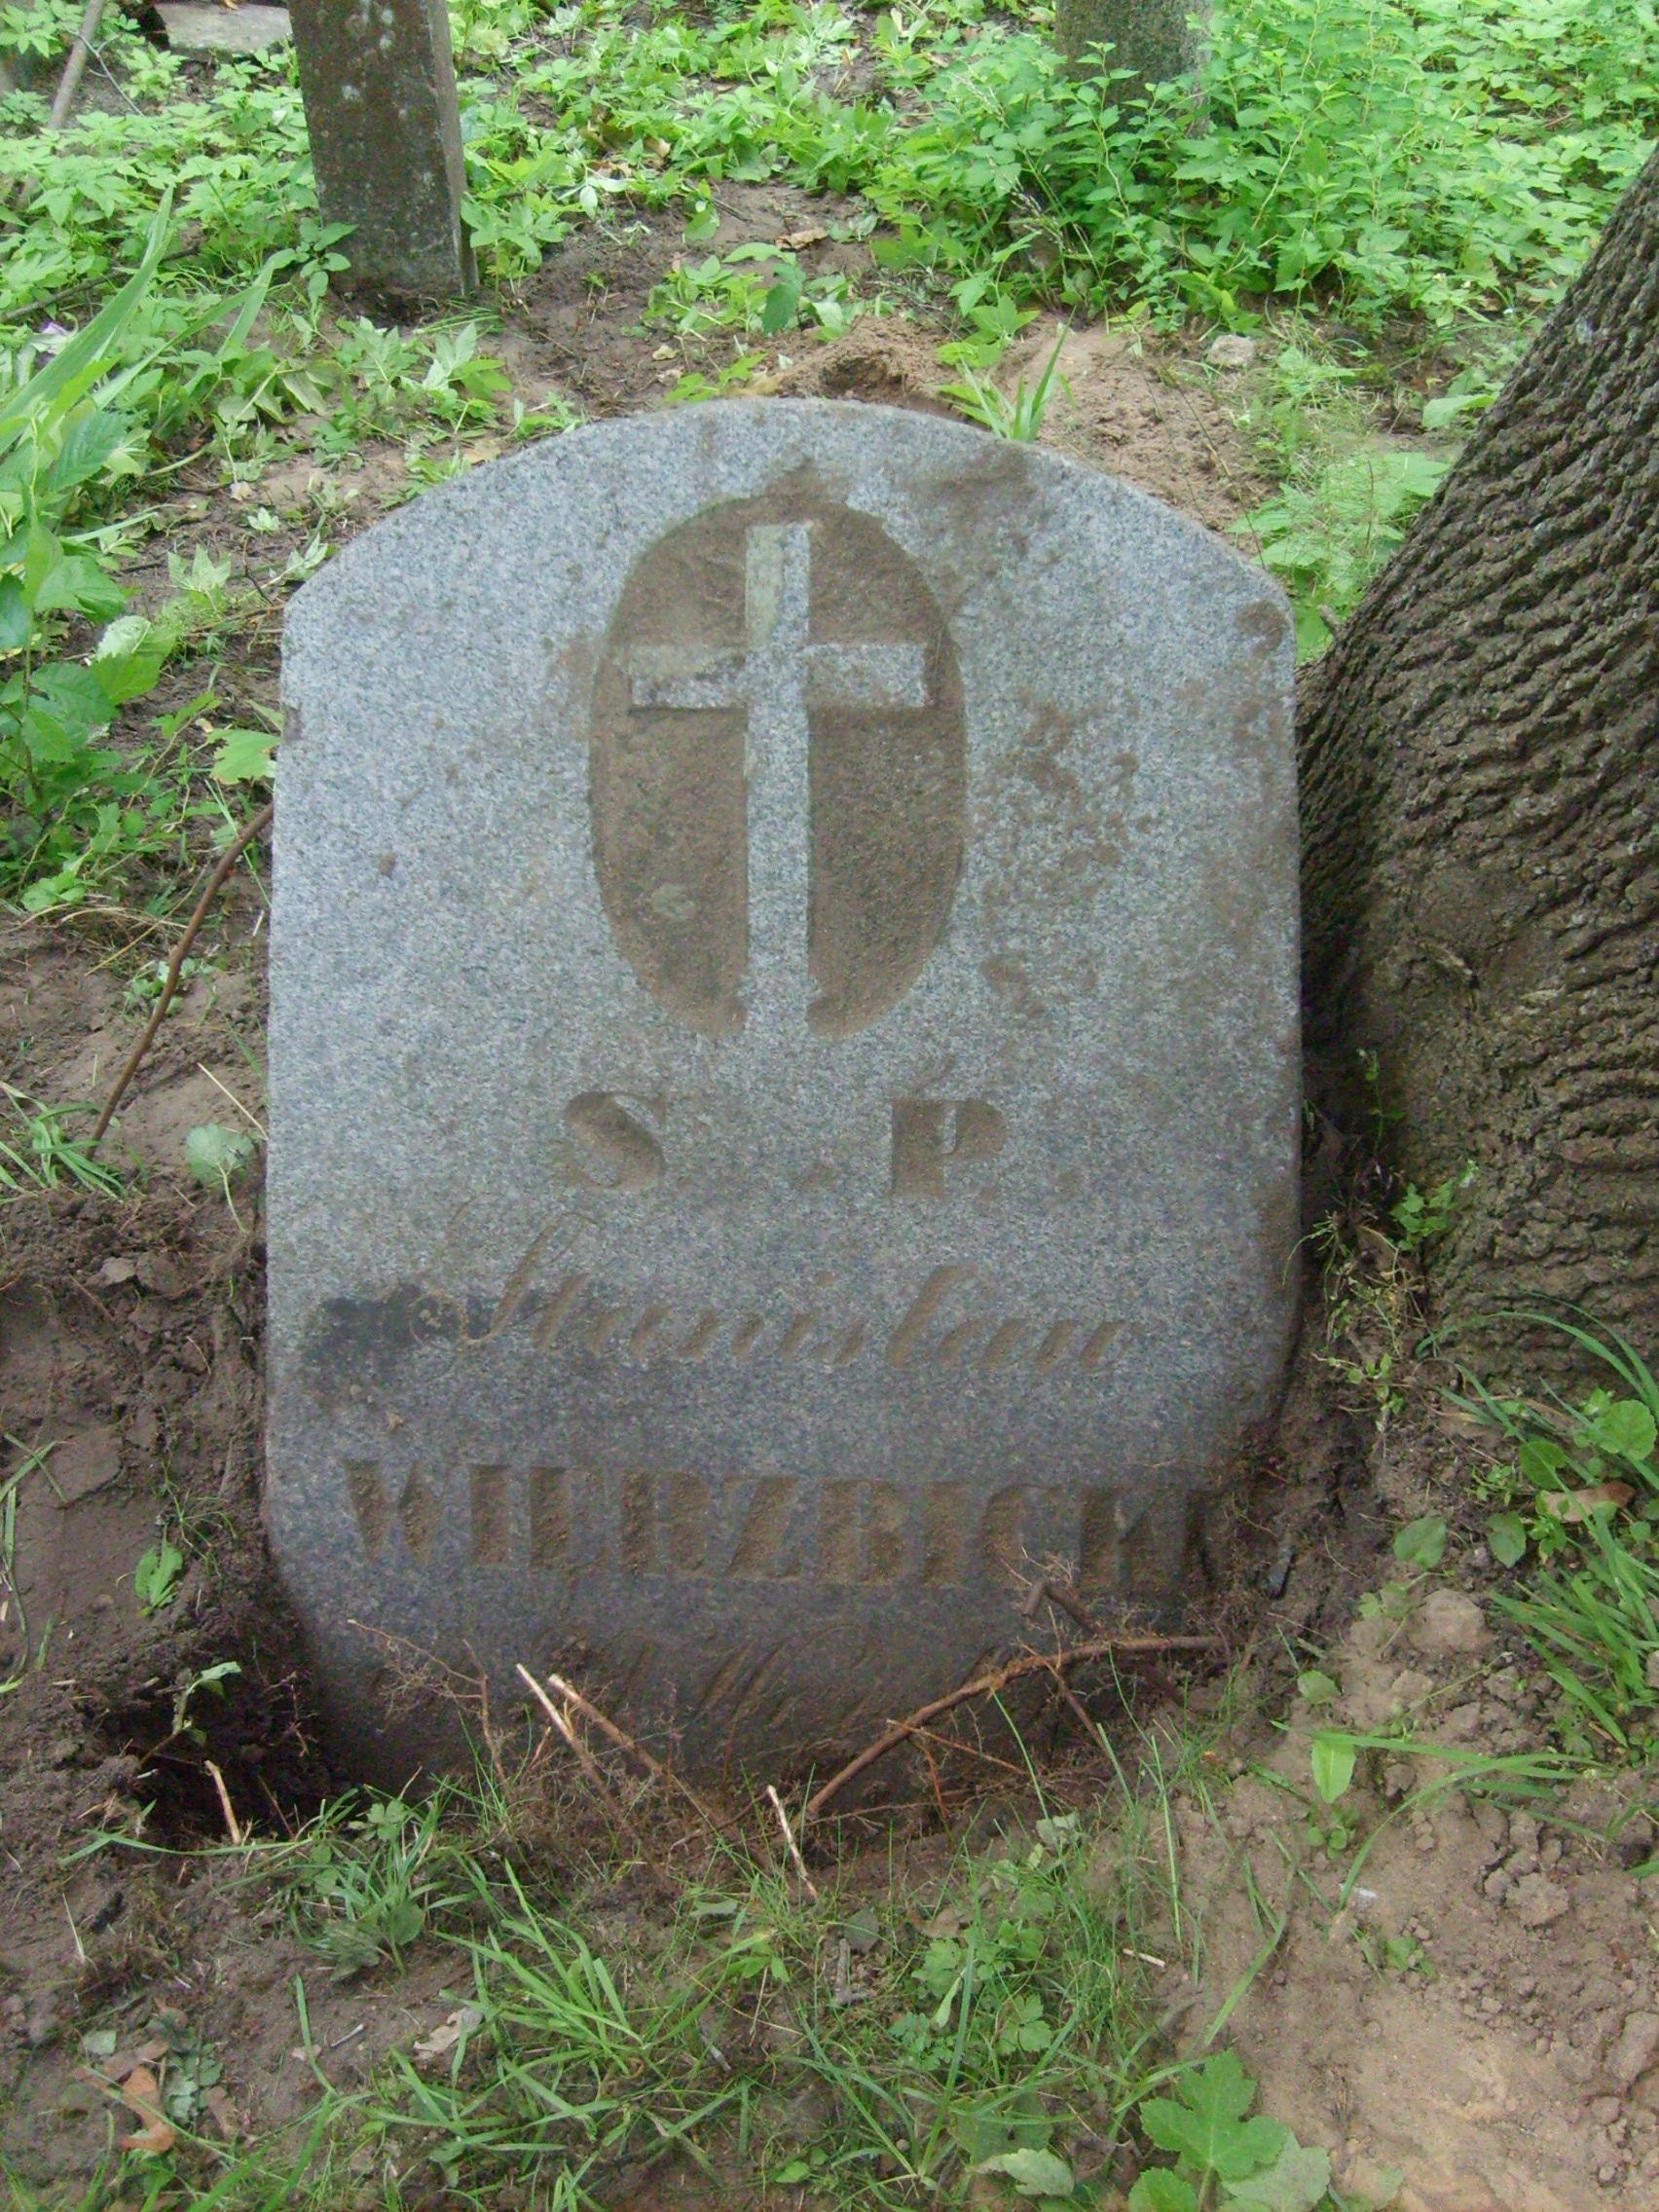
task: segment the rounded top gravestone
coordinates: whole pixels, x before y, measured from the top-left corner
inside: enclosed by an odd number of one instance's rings
[[[388,1638],[505,1683],[516,1664],[568,1666],[693,1765],[825,1754],[949,1682],[1014,1631],[1020,1573],[1060,1558],[1098,1611],[1167,1607],[1184,1585],[1201,1493],[1275,1392],[1294,1316],[1299,1081],[1291,623],[1277,588],[1201,530],[1104,475],[944,421],[852,403],[718,404],[586,428],[478,471],[376,526],[301,591],[287,617],[273,934],[269,1527],[339,1721],[382,1769],[430,1748],[434,1727],[387,1710]]]

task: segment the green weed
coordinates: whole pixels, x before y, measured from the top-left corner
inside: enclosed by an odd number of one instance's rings
[[[1028,392],[1023,374],[1019,377],[1014,396],[1007,396],[995,384],[965,363],[963,381],[941,387],[941,396],[951,399],[961,413],[998,436],[1017,442],[1035,443],[1040,436],[1066,334],[1062,331],[1035,385]],[[1070,391],[1063,378],[1059,379],[1061,388]]]
[[[134,1594],[144,1613],[153,1613],[165,1609],[176,1597],[185,1563],[183,1554],[169,1538],[164,1536],[158,1544],[145,1551],[133,1570],[132,1581]]]
[[[1179,2079],[1170,2097],[1148,2098],[1139,2109],[1140,2123],[1152,2145],[1175,2158],[1172,2168],[1153,2168],[1139,2177],[1129,2197],[1131,2212],[1200,2212],[1224,2196],[1229,2205],[1260,2208],[1260,2212],[1311,2212],[1325,2200],[1331,2178],[1329,2157],[1322,2149],[1303,2149],[1285,2125],[1265,2116],[1246,2117],[1255,2098],[1255,2086],[1232,2052],[1223,2052]]]
[[[443,1880],[454,1878],[455,1852],[446,1832],[456,1809],[454,1792],[441,1787],[417,1807],[379,1793],[346,1795],[324,1810],[297,1846],[277,1849],[273,1867],[297,1936],[328,1964],[333,1980],[345,1980],[388,1959],[396,1968],[433,1917],[457,1899],[443,1891]]]
[[[705,20],[663,11],[644,23],[619,1],[457,0],[469,225],[491,283],[511,286],[574,230],[679,203],[690,245],[709,241],[719,184],[777,178],[863,203],[833,233],[869,240],[878,266],[955,307],[959,403],[999,430],[1034,430],[1043,405],[1035,391],[1003,406],[984,372],[1040,301],[1251,323],[1265,301],[1338,313],[1358,328],[1408,315],[1443,328],[1473,313],[1507,319],[1424,414],[1427,426],[1455,424],[1490,399],[1506,348],[1567,275],[1643,155],[1659,107],[1659,63],[1647,1],[1228,0],[1216,12],[1198,133],[1189,94],[1064,74],[1048,47],[1046,18],[951,0],[871,19],[830,5],[737,0]],[[0,133],[0,182],[14,210],[0,244],[0,893],[43,912],[124,893],[136,870],[182,870],[202,822],[227,820],[225,792],[270,763],[224,751],[210,771],[171,733],[153,746],[109,734],[184,645],[210,652],[259,595],[189,561],[166,619],[148,628],[124,613],[116,565],[157,470],[207,449],[253,485],[284,429],[303,417],[318,456],[346,458],[378,437],[404,444],[411,489],[458,472],[474,434],[540,435],[574,419],[560,403],[527,412],[488,347],[489,309],[422,329],[390,329],[330,310],[343,235],[316,215],[291,55],[219,65],[204,82],[115,27],[105,54],[127,95],[120,113],[85,107],[69,131]],[[1344,426],[1340,400],[1352,374],[1297,346],[1280,352],[1272,420],[1286,484],[1251,520],[1256,547],[1291,587],[1305,650],[1347,610],[1445,461]],[[674,399],[714,397],[747,379],[753,339],[837,332],[881,305],[840,274],[806,278],[790,247],[758,244],[681,263],[646,311],[679,348],[729,335],[739,351],[723,368],[686,363]],[[58,1],[4,12],[12,50],[44,52],[69,20]],[[327,556],[321,529],[270,581],[290,587]],[[66,365],[96,357],[94,382],[69,394]],[[247,515],[251,544],[279,519],[256,503]]]
[[[123,1188],[120,1173],[96,1159],[65,1131],[68,1119],[92,1112],[87,1105],[51,1107],[9,1085],[0,1082],[0,1091],[22,1125],[17,1142],[0,1137],[0,1191],[13,1198],[72,1184],[102,1196],[118,1196]]]
[[[1659,1383],[1628,1339],[1582,1318],[1536,1312],[1509,1316],[1551,1330],[1582,1358],[1606,1369],[1618,1391],[1598,1387],[1572,1403],[1552,1387],[1541,1395],[1501,1396],[1471,1374],[1450,1399],[1462,1415],[1502,1441],[1505,1456],[1476,1478],[1477,1493],[1501,1508],[1487,1523],[1488,1546],[1500,1565],[1517,1567],[1532,1550],[1540,1567],[1526,1591],[1499,1593],[1495,1603],[1521,1629],[1582,1723],[1627,1755],[1652,1739],[1659,1699]]]

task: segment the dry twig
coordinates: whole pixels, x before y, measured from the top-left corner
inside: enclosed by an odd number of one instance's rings
[[[1046,1600],[1064,1610],[1084,1632],[1097,1632],[1098,1625],[1077,1593],[1067,1585],[1050,1576],[1040,1576],[1016,1609],[1025,1619],[1033,1619],[1040,1604]]]
[[[203,1762],[215,1788],[231,1842],[235,1846],[240,1847],[243,1839],[221,1770],[215,1762],[209,1759]]]
[[[818,1892],[809,1875],[783,1803],[776,1787],[768,1783],[765,1792],[775,1811],[791,1860],[796,1870],[806,1896],[810,1901],[818,1901]]]
[[[809,1800],[800,1818],[803,1829],[845,1786],[934,1718],[977,1696],[993,1696],[1016,1680],[1045,1670],[1057,1676],[1063,1667],[1105,1657],[1136,1657],[1176,1652],[1209,1652],[1224,1648],[1224,1640],[1217,1636],[1095,1638],[1051,1654],[1025,1653],[918,1709],[908,1717],[892,1724],[871,1744],[839,1770]]]
[[[549,1673],[548,1682],[554,1691],[607,1736],[622,1751],[636,1760],[655,1782],[674,1786],[696,1810],[700,1818],[718,1833],[730,1832],[736,1825],[729,1820],[721,1820],[703,1798],[688,1785],[617,1725],[576,1688],[556,1673]]]
[[[67,122],[103,16],[106,0],[88,0],[81,24],[70,49],[49,116],[49,128],[55,131],[62,129]]]
[[[270,826],[274,808],[268,804],[239,834],[216,864],[170,959],[162,989],[151,1015],[116,1080],[95,1124],[86,1148],[89,1156],[95,1153],[126,1091],[149,1049],[176,990],[182,963],[198,934],[215,896],[228,878],[244,849]]]
[[[619,1831],[632,1838],[632,1825],[609,1789],[589,1751],[577,1734],[568,1714],[562,1713],[529,1670],[520,1663],[516,1670],[576,1759],[584,1777]]]

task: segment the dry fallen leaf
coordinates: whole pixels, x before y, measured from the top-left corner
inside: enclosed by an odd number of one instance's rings
[[[1573,1492],[1544,1492],[1539,1493],[1537,1501],[1541,1511],[1564,1523],[1570,1524],[1586,1521],[1595,1510],[1625,1506],[1635,1495],[1632,1486],[1614,1482],[1603,1484]]]
[[[233,2143],[240,2135],[240,2122],[227,2095],[223,2088],[215,2086],[203,2091],[203,2105],[214,2121],[222,2140]]]
[[[1497,1432],[1494,1425],[1456,1408],[1443,1407],[1438,1410],[1437,1419],[1442,1429],[1455,1436],[1482,1439],[1491,1442],[1497,1441]]]
[[[458,2042],[473,2033],[483,2020],[483,2012],[473,2006],[462,2006],[451,2014],[425,2038],[414,2044],[414,2055],[421,2063],[432,2063],[452,2050]]]
[[[117,2084],[126,2082],[138,2068],[153,2071],[166,2059],[167,2047],[166,2044],[158,2041],[148,2041],[131,2050],[118,2053],[101,2063],[100,2071],[104,2078]]]
[[[175,2131],[160,2111],[160,2087],[156,2077],[147,2066],[134,2066],[122,2087],[122,2101],[146,2125],[119,2139],[121,2149],[150,2156],[162,2156],[172,2148],[176,2140]]]

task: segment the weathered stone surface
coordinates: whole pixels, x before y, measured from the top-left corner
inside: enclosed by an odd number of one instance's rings
[[[326,222],[354,226],[341,245],[357,285],[407,297],[441,297],[472,288],[475,268],[461,217],[464,171],[446,0],[291,0],[290,12],[321,214]]]
[[[354,1620],[494,1672],[569,1657],[645,1724],[673,1724],[694,1763],[854,1740],[1018,1631],[1012,1575],[1023,1558],[1066,1557],[1097,1609],[1169,1602],[1199,1570],[1191,1546],[1202,1487],[1274,1393],[1294,1309],[1299,1084],[1291,632],[1277,588],[1204,532],[1105,476],[941,420],[842,403],[708,405],[582,430],[440,489],[367,533],[297,596],[287,619],[273,940],[270,1530],[340,1710],[362,1722],[373,1655]]]
[[[1054,38],[1057,52],[1070,62],[1086,64],[1090,47],[1107,42],[1113,47],[1106,68],[1132,70],[1148,86],[1173,80],[1196,67],[1204,54],[1208,0],[1055,0]]]
[[[178,53],[257,54],[288,42],[292,34],[289,15],[286,7],[248,5],[230,10],[222,6],[169,4],[165,0],[158,10],[171,50]]]

